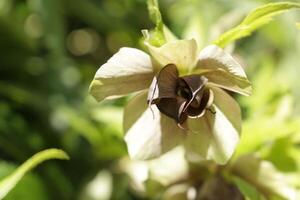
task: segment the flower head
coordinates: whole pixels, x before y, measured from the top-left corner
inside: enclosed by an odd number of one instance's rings
[[[209,108],[213,102],[213,92],[209,88],[205,87],[208,79],[201,75],[190,75],[179,77],[179,74],[176,65],[172,64],[168,64],[155,76],[150,87],[147,100],[149,104],[156,104],[157,108],[164,114],[169,117],[174,119],[180,125],[186,121],[188,117],[193,118],[201,117],[205,113],[205,109]]]
[[[227,93],[223,89],[245,95],[251,95],[251,85],[246,76],[242,67],[234,60],[232,56],[216,45],[211,45],[201,50],[198,55],[197,43],[193,40],[175,40],[158,47],[147,44],[150,55],[133,48],[123,48],[98,69],[90,88],[91,94],[99,101],[109,97],[123,95],[133,92],[140,91],[127,105],[124,112],[124,129],[126,133],[125,138],[130,156],[135,159],[149,159],[157,157],[178,145],[184,145],[187,158],[197,161],[202,160],[213,160],[220,164],[225,164],[233,153],[238,142],[241,129],[241,115],[239,106],[235,100]]]

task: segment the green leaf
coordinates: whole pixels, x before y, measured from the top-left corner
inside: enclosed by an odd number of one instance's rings
[[[25,174],[42,162],[51,159],[69,159],[68,155],[63,151],[58,149],[49,149],[40,152],[36,154],[29,159],[24,163],[15,171],[10,175],[2,180],[1,179],[0,186],[0,199],[2,199],[12,190]]]
[[[37,174],[30,173],[23,177],[15,188],[6,196],[5,195],[5,200],[27,199],[34,200],[50,200],[48,191],[45,183],[43,179]],[[5,177],[12,173],[17,167],[15,164],[1,160],[0,161],[0,180]],[[33,189],[36,192],[32,193]]]
[[[270,161],[280,170],[284,172],[292,172],[297,170],[298,166],[297,161],[299,156],[299,152],[293,143],[293,139],[292,135],[288,135],[288,136],[280,138],[273,142],[268,149],[267,148],[265,152],[266,156],[266,159]]]
[[[150,18],[155,25],[156,26],[154,30],[152,30],[149,32],[146,30],[142,30],[142,32],[146,41],[155,46],[160,46],[165,43],[165,38],[163,32],[164,26],[159,8],[158,1],[156,0],[148,0],[147,3],[149,14]]]
[[[214,41],[214,45],[215,44],[221,47],[225,47],[228,44],[234,41],[244,37],[249,36],[253,32],[262,26],[270,22],[273,18],[272,19],[273,16],[281,14],[286,11],[293,8],[300,8],[300,4],[291,2],[279,2],[277,3],[270,3],[259,7],[250,12],[246,18],[242,21],[242,23],[226,32],[220,36],[217,40]]]
[[[177,39],[171,31],[164,25],[161,14],[159,8],[158,1],[156,0],[148,0],[147,2],[149,14],[150,18],[155,25],[154,29],[149,31],[147,30],[142,30],[142,33],[144,37],[146,43],[158,47],[162,46],[164,44],[169,41],[175,40]]]
[[[233,180],[233,181],[247,200],[263,200],[263,198],[260,193],[256,190],[256,188],[242,179],[238,177],[234,177]]]
[[[296,22],[296,26],[299,30],[300,28],[300,22],[298,22],[297,24]]]
[[[160,30],[162,31],[163,25],[162,17],[159,9],[158,1],[156,0],[148,0],[147,3],[150,19],[151,19],[154,24],[155,22],[156,27]]]

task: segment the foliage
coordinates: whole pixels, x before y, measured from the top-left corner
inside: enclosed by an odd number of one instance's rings
[[[278,15],[292,8],[300,8],[300,4],[287,2],[278,2],[280,3],[275,3],[267,4],[257,8],[251,12],[247,16],[238,26],[230,30],[219,37],[214,43],[222,47],[224,47],[228,44],[238,39],[248,36],[254,31],[271,21],[273,16]]]
[[[13,189],[16,185],[22,178],[25,174],[38,165],[42,162],[51,159],[69,159],[67,155],[63,151],[55,149],[49,149],[38,153],[33,156],[24,163],[15,171],[10,175],[2,180],[1,179],[0,186],[0,199],[2,199],[6,196],[9,191]]]

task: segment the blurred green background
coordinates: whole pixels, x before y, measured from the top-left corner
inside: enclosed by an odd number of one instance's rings
[[[127,155],[126,148],[122,138],[122,109],[128,98],[98,103],[88,95],[88,87],[98,67],[120,48],[124,46],[141,48],[141,30],[153,27],[149,19],[145,0],[0,0],[0,178],[3,178],[33,154],[41,150],[54,147],[64,149],[71,157],[70,161],[49,161],[28,174],[6,198],[10,200],[79,199],[103,200],[108,199],[145,199],[138,195],[129,187],[130,179],[119,167],[119,160]],[[243,109],[245,132],[260,133],[260,144],[246,144],[248,149],[242,148],[239,152],[256,151],[274,163],[276,167],[286,173],[293,172],[300,174],[300,151],[298,150],[291,155],[285,152],[286,146],[298,148],[300,142],[298,122],[300,107],[300,68],[299,64],[300,46],[300,34],[294,23],[300,20],[299,13],[293,11],[280,17],[251,36],[236,43],[234,54],[246,68],[247,73],[254,86],[254,94],[251,98],[239,97]],[[178,37],[196,37],[203,48],[223,32],[235,25],[253,8],[261,4],[276,1],[243,0],[161,0],[160,4],[164,21]],[[275,138],[269,137],[275,131],[279,132]],[[278,126],[273,127],[275,118]]]

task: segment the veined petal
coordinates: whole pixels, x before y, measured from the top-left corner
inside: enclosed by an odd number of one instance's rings
[[[188,128],[192,130],[186,134],[188,134],[184,142],[185,147],[186,151],[186,156],[188,160],[193,162],[197,162],[209,159],[208,155],[208,151],[210,147],[211,140],[210,129],[207,124],[205,120],[204,120],[207,113],[205,115],[199,118],[188,118],[187,120]]]
[[[205,75],[209,80],[210,82],[214,83],[219,86],[232,91],[245,95],[251,95],[251,84],[248,79],[242,67],[231,55],[227,53],[221,48],[215,45],[210,45],[202,50],[199,55],[196,69],[205,71]]]
[[[162,67],[168,64],[175,64],[179,69],[179,71],[186,72],[190,69],[195,66],[196,62],[197,52],[197,45],[195,39],[190,39],[192,40],[178,40],[169,42],[165,44],[160,47],[156,47],[149,44],[146,44],[148,48],[150,53],[153,57]]]
[[[99,68],[90,86],[90,92],[98,102],[108,97],[113,96],[125,95],[129,93],[141,90],[147,88],[150,84],[153,77],[154,77],[152,64],[150,56],[143,52],[137,49],[131,48],[122,48],[114,55],[103,65]]]
[[[213,70],[215,71],[205,72],[201,75],[203,75],[209,80],[207,84],[210,85],[215,86],[234,92],[247,96],[251,95],[252,91],[252,87],[250,82],[249,81],[244,79],[240,79],[225,71],[219,70]]]
[[[230,54],[226,52],[221,48],[216,45],[209,45],[201,51],[198,58],[198,62],[199,66],[197,67],[201,67],[203,69],[222,69],[229,72],[234,75],[243,78],[247,78],[245,73],[242,67]]]
[[[234,98],[231,97],[228,93],[223,90],[216,87],[211,87],[209,88],[213,91],[214,97],[214,103],[224,114],[232,124],[239,134],[241,133],[242,120],[241,115],[241,110],[239,105]]]
[[[176,93],[178,78],[178,71],[175,65],[171,64],[169,64],[163,68],[153,79],[151,85],[149,89],[148,97],[147,99],[150,104],[154,101],[161,98],[174,98],[176,97]]]
[[[147,92],[145,91],[135,97],[129,102],[124,111],[124,129],[126,133],[125,138],[127,145],[129,154],[131,158],[139,160],[144,160],[153,158],[157,157],[166,152],[170,150],[177,145],[181,141],[184,136],[183,131],[177,127],[177,125],[174,120],[160,113],[160,112],[155,105],[152,105],[150,109],[147,104]]]
[[[213,92],[214,92],[215,104],[210,108],[211,110],[206,111],[205,115],[202,117],[194,119],[188,119],[188,127],[192,130],[189,134],[186,139],[185,145],[188,153],[193,156],[190,156],[192,160],[199,160],[204,159],[213,160],[220,164],[226,164],[232,155],[239,141],[239,135],[241,127],[241,118],[240,109],[237,103],[225,92],[220,89],[212,88]]]

